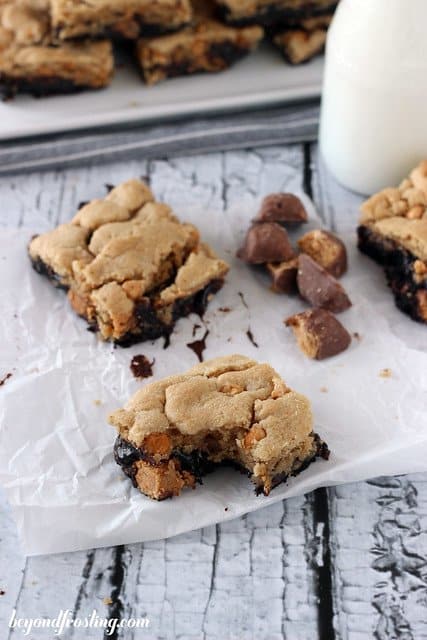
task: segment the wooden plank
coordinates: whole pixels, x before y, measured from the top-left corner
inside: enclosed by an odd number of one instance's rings
[[[331,541],[332,545],[335,588],[335,626],[339,637],[348,640],[360,640],[374,636],[379,640],[399,639],[410,640],[423,640],[427,638],[427,473],[395,478],[382,478],[364,483],[349,485],[329,490],[331,513]]]
[[[427,636],[427,473],[397,478],[382,478],[366,482],[328,489],[330,520],[331,569],[334,586],[335,637],[345,640],[365,640],[374,637],[378,640],[400,639],[405,640],[424,640]],[[362,198],[345,190],[334,181],[319,158],[318,150],[313,148],[311,169],[314,201],[328,225],[339,232],[355,230]]]

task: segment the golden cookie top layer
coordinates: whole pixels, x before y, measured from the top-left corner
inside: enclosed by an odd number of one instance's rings
[[[167,30],[177,28],[191,20],[192,12],[190,0],[114,0],[92,0],[88,2],[84,0],[51,0],[52,24],[54,31],[61,39],[77,37],[84,35],[96,35],[110,28],[129,38],[137,38],[140,32],[141,23],[163,27]]]
[[[77,85],[89,85],[95,88],[104,86],[112,76],[114,63],[111,43],[107,41],[70,43],[66,43],[58,47],[52,45],[49,5],[45,0],[14,0],[0,5],[0,71],[7,76],[18,78],[59,77],[64,80],[68,79]]]
[[[422,260],[427,261],[427,160],[421,162],[397,188],[389,187],[374,195],[362,204],[361,211],[360,223],[369,227],[386,237],[398,243]]]
[[[0,4],[0,50],[3,51],[13,46],[20,47],[46,43],[50,38],[50,25],[48,7],[47,3],[42,1],[20,0],[16,0]]]
[[[130,330],[134,315],[135,303],[150,295],[157,309],[165,307],[178,299],[190,296],[215,279],[222,279],[228,271],[228,265],[217,257],[208,246],[200,243],[199,232],[193,225],[179,222],[167,205],[156,202],[148,186],[140,180],[131,180],[116,187],[103,199],[93,200],[80,209],[70,223],[61,225],[54,230],[34,238],[29,245],[29,253],[32,260],[51,272],[63,287],[70,289],[73,303],[85,317],[90,317],[92,308],[96,310],[103,337],[119,336],[126,330]]]
[[[211,432],[224,432],[235,431],[242,447],[251,450],[251,456],[258,461],[267,461],[282,452],[285,447],[289,450],[299,446],[311,436],[313,427],[312,415],[309,401],[303,396],[288,388],[275,370],[267,364],[260,364],[242,355],[233,355],[214,359],[198,365],[182,375],[172,376],[146,386],[137,392],[124,408],[112,414],[109,419],[123,438],[140,448],[149,434],[178,433],[186,437],[194,437]]]

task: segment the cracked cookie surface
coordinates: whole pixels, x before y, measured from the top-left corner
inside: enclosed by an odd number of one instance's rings
[[[318,455],[326,456],[327,448],[313,432],[313,420],[310,404],[307,398],[289,388],[273,368],[240,355],[234,355],[217,358],[197,365],[184,374],[169,377],[146,386],[136,393],[124,408],[111,414],[109,421],[118,431],[115,453],[116,460],[138,488],[148,496],[157,499],[178,495],[184,486],[193,486],[208,471],[223,463],[231,463],[247,471],[258,490],[267,495],[273,487],[301,470]]]
[[[203,313],[210,297],[221,287],[229,265],[216,257],[208,245],[202,243],[197,229],[192,225],[179,222],[167,205],[154,201],[154,197],[147,185],[140,180],[131,180],[116,187],[103,199],[94,200],[83,206],[69,223],[61,225],[52,231],[33,238],[29,246],[29,254],[35,269],[40,273],[49,277],[56,286],[66,289],[72,307],[96,329],[104,340],[112,340],[123,345],[170,334],[177,318],[193,311]]]

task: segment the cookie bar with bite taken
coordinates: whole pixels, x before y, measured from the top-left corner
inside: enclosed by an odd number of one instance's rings
[[[313,430],[313,419],[310,404],[307,398],[287,387],[277,372],[267,364],[262,364],[241,355],[232,355],[214,359],[198,365],[183,374],[175,375],[145,386],[134,395],[124,408],[113,413],[109,420],[119,433],[114,447],[115,460],[140,491],[151,498],[159,500],[179,495],[185,487],[194,487],[206,473],[221,465],[230,464],[247,472],[259,493],[269,494],[275,486],[302,471],[319,456],[327,459],[329,454],[327,446]]]
[[[388,283],[394,295],[396,305],[413,319],[427,324],[427,160],[420,163],[397,188],[387,188],[373,196],[363,203],[361,210],[360,224],[358,228],[358,243],[359,249],[384,267]]]
[[[0,90],[8,98],[19,92],[28,93],[38,96],[61,93],[69,93],[86,89],[98,89],[109,85],[113,75],[114,62],[111,44],[107,39],[96,42],[65,43],[60,46],[53,46],[51,34],[49,13],[47,3],[28,0],[17,0],[0,4]]]
[[[60,225],[52,231],[33,238],[29,246],[29,255],[36,271],[48,277],[56,286],[67,290],[70,304],[104,340],[110,340],[121,346],[169,335],[178,319],[192,312],[203,313],[210,299],[221,287],[229,266],[217,257],[208,245],[201,243],[199,232],[193,225],[181,223],[166,204],[156,202],[148,186],[140,180],[131,180],[112,189],[106,198],[91,201],[80,209],[70,223]]]

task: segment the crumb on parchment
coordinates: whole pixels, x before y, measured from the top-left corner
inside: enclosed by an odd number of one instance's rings
[[[391,378],[392,376],[392,372],[390,368],[384,368],[379,372],[379,376],[383,378]]]

